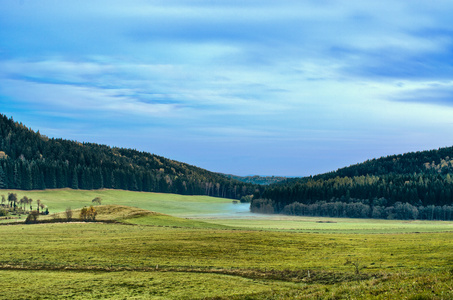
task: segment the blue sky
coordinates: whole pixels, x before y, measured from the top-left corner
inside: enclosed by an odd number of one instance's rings
[[[157,154],[214,171],[242,175],[270,175],[301,176],[318,174],[376,157],[453,145],[453,1],[401,1],[310,0],[288,1],[171,1],[141,1],[0,0],[0,112],[48,136],[136,149]]]

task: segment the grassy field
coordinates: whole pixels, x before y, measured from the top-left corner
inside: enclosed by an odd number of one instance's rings
[[[430,298],[412,298],[417,299],[453,299],[451,287],[453,283],[452,265],[453,261],[453,233],[415,234],[332,234],[324,235],[305,233],[181,228],[93,223],[60,223],[50,224],[1,226],[2,242],[0,248],[1,288],[3,299],[31,299],[29,295],[35,295],[37,299],[46,297],[55,298],[130,298],[145,299],[152,295],[158,299],[200,299],[208,297],[241,298],[248,296],[259,299],[292,299],[318,295],[328,299],[341,299],[349,297],[360,299],[396,299],[406,297],[416,297],[427,294]]]
[[[356,219],[338,218],[306,217],[297,217],[277,215],[270,215],[266,217],[252,218],[247,219],[243,218],[238,219],[232,218],[196,218],[197,220],[214,223],[231,227],[246,228],[253,230],[270,230],[317,233],[358,233],[362,234],[399,233],[417,233],[440,232],[448,232],[453,231],[453,222],[449,221],[437,221],[413,220],[414,221],[403,220]]]
[[[25,196],[34,200],[32,204],[35,208],[37,199],[39,199],[46,205],[51,213],[61,212],[66,210],[67,207],[76,208],[92,205],[91,201],[96,197],[101,197],[103,204],[123,205],[132,207],[136,207],[148,210],[176,216],[207,215],[228,211],[228,208],[233,206],[231,199],[207,197],[208,196],[187,196],[171,194],[136,192],[104,189],[102,190],[83,190],[60,189],[56,190],[32,191],[10,190],[0,190],[0,195],[5,195],[5,198],[11,192],[17,193],[18,200]]]
[[[97,206],[98,220],[113,221],[118,223],[89,223],[81,222],[26,225],[22,224],[0,226],[0,299],[419,299],[453,299],[453,235],[450,222],[412,222],[373,220],[302,218],[260,215],[251,217],[233,212],[224,213],[217,208],[230,204],[231,200],[118,191],[82,191],[61,190],[57,191],[34,192],[38,198],[25,191],[28,197],[42,200],[52,209],[63,211],[69,206],[75,208],[89,205],[95,196],[100,196],[107,205]],[[196,204],[205,205],[202,213],[196,214]],[[125,199],[133,200],[135,207],[126,206]],[[170,211],[177,212],[173,215],[161,213]],[[178,200],[184,209],[177,209]]]
[[[7,196],[8,192],[17,193],[19,199],[25,196],[34,199],[34,205],[37,199],[42,200],[48,207],[51,214],[65,211],[69,207],[76,209],[91,205],[91,200],[97,197],[102,197],[102,204],[109,205],[121,205],[139,208],[186,219],[191,219],[213,224],[219,227],[223,226],[254,230],[279,230],[299,232],[326,233],[402,233],[443,232],[453,231],[453,222],[429,221],[414,221],[334,218],[299,217],[276,215],[249,214],[246,204],[233,205],[231,199],[209,197],[205,196],[187,196],[170,194],[135,192],[119,190],[98,190],[90,191],[65,189],[57,190],[33,191],[0,190],[0,195]],[[148,225],[149,219],[145,218],[138,218],[131,221],[137,224]],[[187,222],[182,219],[178,222]]]

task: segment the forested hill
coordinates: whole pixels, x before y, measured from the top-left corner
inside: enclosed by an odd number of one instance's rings
[[[240,181],[243,182],[262,185],[268,185],[285,181],[289,178],[285,177],[277,176],[260,176],[256,175],[252,176],[240,176],[228,174],[221,174],[229,178],[235,179]]]
[[[442,174],[453,173],[453,147],[448,147],[444,148],[440,148],[437,150],[421,151],[383,157],[376,159],[368,160],[365,162],[353,165],[339,169],[336,171],[314,176],[315,179],[325,179],[348,176],[349,177],[370,175],[405,174],[421,173]]]
[[[289,179],[285,182],[271,185],[264,190],[255,194],[251,206],[252,211],[259,212],[282,213],[302,215],[391,218],[402,218],[445,219],[453,219],[453,146],[436,150],[424,151],[390,156],[369,160],[365,162],[340,169],[336,171],[311,177]]]
[[[243,196],[252,194],[257,189],[255,185],[245,183],[193,166],[148,153],[129,149],[111,147],[90,143],[83,143],[61,139],[50,139],[5,116],[0,114],[0,189],[21,189],[25,190],[58,188],[89,189],[111,188],[116,189],[173,193],[192,195],[205,195],[238,199]]]

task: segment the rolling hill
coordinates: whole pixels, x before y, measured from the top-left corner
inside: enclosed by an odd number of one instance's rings
[[[369,160],[365,162],[340,169],[336,171],[311,177],[289,179],[285,182],[269,185],[265,190],[255,192],[251,207],[254,212],[281,213],[300,215],[316,215],[320,216],[413,219],[445,219],[449,220],[453,218],[453,147],[447,147],[436,150],[422,151],[390,156]]]
[[[91,143],[84,143],[62,139],[49,138],[4,115],[0,115],[0,189],[40,190],[45,189],[64,188],[83,189],[88,190],[105,188],[141,191],[172,193],[187,195],[204,195],[237,199],[243,196],[252,194],[258,187],[253,184],[246,183],[187,164],[169,159],[153,154],[130,149],[112,147]]]

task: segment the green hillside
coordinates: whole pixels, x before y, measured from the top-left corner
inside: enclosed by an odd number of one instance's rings
[[[145,152],[90,143],[83,143],[61,139],[49,138],[5,116],[0,114],[0,189],[41,190],[45,189],[68,188],[89,190],[102,188],[170,193],[189,195],[202,195],[238,199],[243,196],[252,194],[257,186],[226,177],[220,174],[212,172],[190,165]]]
[[[225,225],[213,224],[191,219],[177,217],[148,210],[139,208],[120,205],[100,205],[94,207],[96,214],[95,220],[99,222],[115,222],[132,225],[154,226],[178,228],[202,228],[223,229],[227,229],[231,227]],[[46,216],[40,217],[38,221],[45,222],[51,220],[56,220],[57,223],[68,219],[67,213],[66,211]],[[80,215],[81,209],[71,210],[71,221],[78,221]]]
[[[262,191],[255,193],[252,203],[252,210],[256,212],[279,213],[314,216],[353,217],[401,219],[427,219],[452,220],[453,213],[453,146],[441,149],[396,155],[369,160],[365,162],[340,169],[336,171],[311,177],[289,179],[285,182],[271,185]]]
[[[138,208],[142,209],[180,217],[201,216],[207,216],[229,211],[234,205],[231,199],[203,196],[195,196],[164,193],[158,193],[140,192],[108,189],[100,190],[75,190],[67,189],[47,190],[34,190],[30,191],[20,190],[0,190],[0,197],[3,196],[7,197],[9,193],[13,193],[17,195],[17,199],[21,199],[25,196],[33,200],[31,204],[34,210],[38,201],[45,205],[51,214],[55,213],[64,212],[67,208],[78,209],[83,207],[93,205],[92,200],[99,196],[102,200],[102,205],[118,205]],[[7,202],[0,204],[7,206]]]

